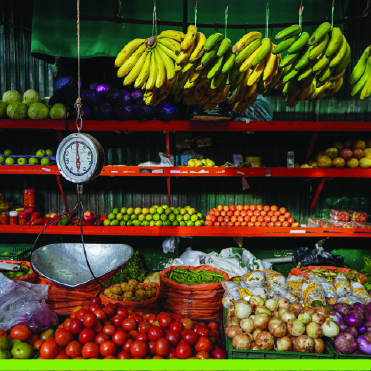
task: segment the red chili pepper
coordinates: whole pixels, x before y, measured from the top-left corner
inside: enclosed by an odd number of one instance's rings
[[[31,225],[43,225],[45,221],[45,218],[39,218],[31,222]]]
[[[86,221],[83,221],[82,224],[84,226],[94,226],[94,224],[90,222]]]
[[[31,220],[28,220],[26,223],[26,225],[31,225]]]
[[[72,222],[73,224],[81,222],[80,221],[80,219],[74,217],[73,219],[72,217]]]
[[[47,217],[49,218],[45,218],[44,225],[45,225],[53,219],[52,217]]]
[[[108,217],[105,215],[101,216],[100,217],[100,221],[103,221],[107,219]]]
[[[40,218],[40,214],[39,212],[35,212],[31,214],[31,220],[30,218],[31,222],[32,222]]]

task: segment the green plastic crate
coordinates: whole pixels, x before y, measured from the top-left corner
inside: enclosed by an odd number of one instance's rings
[[[327,345],[327,344],[334,354],[334,358],[337,359],[371,359],[371,356],[366,354],[360,354],[362,355],[356,354],[342,354],[337,351],[335,347],[330,341],[326,340],[326,347]]]
[[[325,341],[325,350],[324,354],[307,353],[295,352],[291,351],[287,352],[281,352],[273,350],[269,351],[261,351],[239,350],[234,349],[232,345],[232,340],[225,335],[226,343],[226,351],[228,359],[335,359],[334,353],[329,345],[329,343]],[[223,328],[226,323],[227,309],[223,307]]]
[[[31,255],[32,245],[26,244],[19,244],[17,245],[0,245],[0,260],[6,260],[25,261],[29,261]],[[10,252],[10,255],[2,255],[6,252]]]

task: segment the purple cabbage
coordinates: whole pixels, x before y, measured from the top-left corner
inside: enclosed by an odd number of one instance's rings
[[[113,119],[114,115],[113,114],[113,109],[112,105],[107,102],[101,101],[94,105],[93,110],[94,115],[95,119],[100,120],[108,120]]]
[[[348,304],[344,303],[338,303],[333,306],[334,310],[338,312],[344,317],[349,313],[351,312],[351,308]]]
[[[91,114],[91,110],[88,105],[83,105],[82,108],[83,114],[82,118],[86,120],[87,120],[91,119],[92,115]],[[72,118],[75,119],[77,118],[77,110],[75,107],[72,113]]]
[[[148,106],[145,104],[139,104],[141,105],[137,105],[135,110],[137,118],[143,120],[149,120],[154,118],[155,111],[153,107],[152,106]]]
[[[371,322],[371,311],[367,311],[369,312],[366,312],[365,317],[366,322]]]
[[[139,104],[143,102],[143,91],[139,89],[131,93],[131,96],[135,103]]]
[[[122,93],[122,97],[123,101],[127,102],[131,102],[132,100],[131,95],[128,91],[124,90],[122,90],[121,93]]]
[[[366,305],[367,311],[371,311],[371,302]]]
[[[82,91],[81,96],[81,100],[83,105],[92,105],[98,102],[100,99],[99,93],[92,89],[86,89]]]
[[[123,96],[121,91],[117,89],[111,89],[106,92],[104,96],[104,100],[114,105],[115,104],[123,99]]]
[[[364,325],[359,328],[358,329],[358,334],[362,335],[366,333],[366,326]]]
[[[107,84],[99,84],[96,88],[96,92],[98,92],[102,100],[104,98],[106,93],[111,89],[111,86]]]
[[[335,342],[334,342],[336,349],[339,353],[348,354],[354,354],[358,347],[357,343],[353,336],[349,333],[343,332],[344,333],[340,333],[335,339]]]
[[[135,114],[135,107],[132,103],[123,101],[119,101],[121,102],[116,103],[114,107],[114,113],[115,119],[120,120],[128,120],[133,118]]]

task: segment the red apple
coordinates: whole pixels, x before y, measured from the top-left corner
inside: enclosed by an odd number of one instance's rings
[[[350,160],[352,158],[353,154],[353,152],[349,149],[345,148],[340,151],[340,157],[344,158],[346,160]]]
[[[353,150],[353,157],[357,159],[362,159],[360,158],[364,157],[365,153],[363,150],[364,149],[357,148]]]

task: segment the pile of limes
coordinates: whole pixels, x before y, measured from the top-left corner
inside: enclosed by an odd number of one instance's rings
[[[104,226],[198,226],[196,227],[204,226],[204,219],[201,213],[199,213],[193,208],[189,206],[183,207],[170,207],[166,205],[160,206],[156,205],[149,208],[131,208],[122,207],[120,211],[117,207],[109,214],[107,219],[104,222]]]

